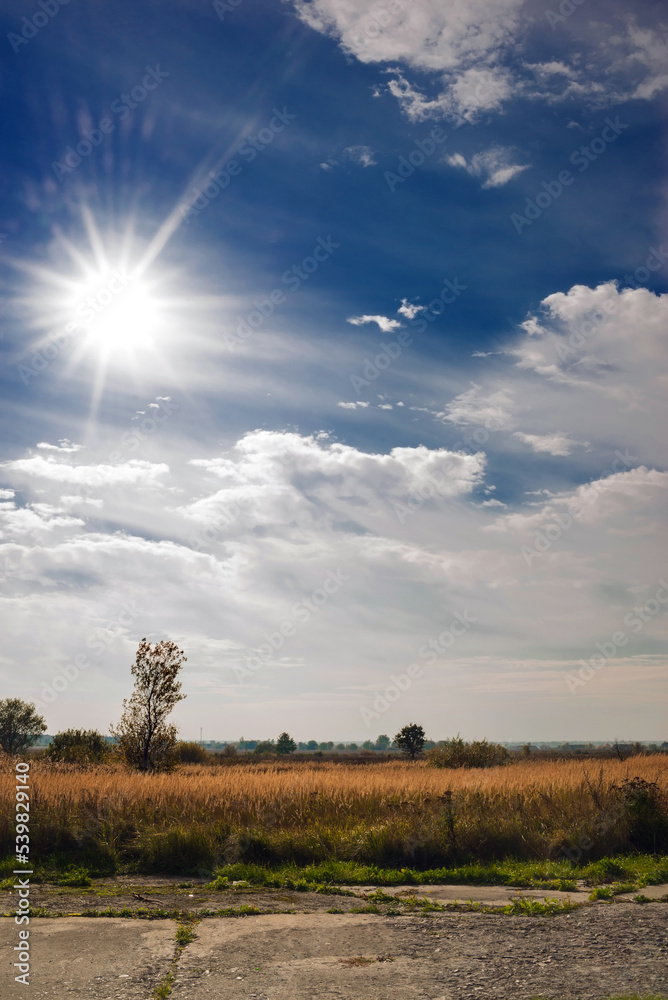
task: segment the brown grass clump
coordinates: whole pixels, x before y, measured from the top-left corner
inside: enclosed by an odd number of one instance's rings
[[[31,855],[44,860],[84,859],[100,869],[131,863],[146,871],[190,871],[224,861],[296,862],[301,864],[330,859],[358,860],[379,865],[439,866],[458,858],[495,859],[507,857],[546,859],[556,856],[565,845],[584,845],[589,859],[643,847],[634,841],[634,808],[639,809],[627,783],[636,776],[651,785],[655,814],[655,850],[663,850],[661,821],[668,791],[668,755],[584,763],[575,760],[523,762],[489,769],[438,770],[419,762],[396,761],[356,766],[295,760],[216,768],[193,764],[167,774],[133,773],[112,764],[84,769],[37,760],[31,767]],[[0,846],[5,857],[13,848],[14,769],[4,768],[0,777]]]

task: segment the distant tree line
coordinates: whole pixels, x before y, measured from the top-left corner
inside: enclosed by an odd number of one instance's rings
[[[124,701],[121,720],[110,729],[113,740],[93,730],[72,729],[56,734],[43,754],[50,761],[77,765],[100,765],[112,760],[119,761],[133,769],[147,772],[168,771],[182,763],[207,763],[213,758],[200,743],[179,741],[176,727],[168,721],[173,708],[184,698],[178,676],[186,657],[174,642],[165,640],[152,644],[142,638],[131,671],[135,683],[131,697]],[[386,734],[379,735],[375,741],[367,740],[360,744],[310,741],[298,742],[285,730],[274,740],[240,740],[224,746],[221,756],[229,758],[242,754],[288,756],[298,751],[315,754],[381,752],[398,751],[411,760],[425,757],[429,765],[442,768],[499,766],[519,757],[530,757],[536,752],[532,744],[526,744],[514,756],[505,746],[484,740],[466,741],[459,736],[437,742],[427,740],[424,728],[416,723],[408,723],[392,739]],[[48,728],[33,704],[14,698],[0,700],[0,750],[11,755],[22,754],[39,740]],[[623,744],[616,741],[610,751],[621,759],[640,752],[667,752],[668,742],[646,749],[641,743]],[[596,752],[592,745],[581,751],[579,745],[561,744],[561,753]]]

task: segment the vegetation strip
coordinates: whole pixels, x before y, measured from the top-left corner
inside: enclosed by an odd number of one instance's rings
[[[578,878],[580,869],[602,858],[629,855],[665,856],[668,852],[668,757],[660,754],[592,765],[571,761],[528,761],[483,769],[438,769],[419,761],[393,761],[361,766],[296,761],[223,767],[184,765],[174,773],[137,773],[112,764],[87,767],[36,760],[31,767],[32,793],[40,804],[31,820],[31,854],[42,862],[32,879],[56,874],[72,886],[80,878],[120,873],[194,875],[227,873],[223,858],[235,865],[296,871],[332,865],[354,870],[397,871],[396,882],[453,880],[452,872],[478,867],[481,884],[490,884],[487,872],[507,858],[553,870],[553,880]],[[13,872],[12,777],[10,769],[0,776],[0,877]],[[375,877],[342,874],[316,880],[330,883],[375,882]],[[642,887],[632,874],[616,877]],[[448,872],[440,878],[425,873]]]
[[[176,968],[179,960],[184,950],[197,936],[194,931],[194,926],[199,920],[191,914],[182,913],[177,919],[178,923],[175,937],[176,943],[175,952],[168,971],[165,976],[156,987],[153,994],[153,1000],[165,1000],[170,994],[176,978]]]

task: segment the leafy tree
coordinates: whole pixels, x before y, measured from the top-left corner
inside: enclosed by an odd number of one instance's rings
[[[256,743],[253,752],[256,754],[262,754],[273,753],[276,749],[274,741],[260,741]]]
[[[129,765],[143,771],[169,770],[176,764],[177,728],[167,723],[167,719],[176,704],[184,698],[177,676],[186,658],[177,645],[168,639],[152,645],[144,638],[138,647],[135,663],[130,669],[136,681],[131,699],[123,701],[124,713],[117,727],[111,727],[111,733],[116,738],[120,755]]]
[[[55,735],[45,755],[50,760],[76,764],[101,763],[108,759],[110,752],[110,748],[103,735],[95,730],[68,729]]]
[[[291,754],[297,749],[297,745],[293,738],[286,732],[282,732],[279,736],[276,743],[276,752],[280,754]]]
[[[374,744],[371,740],[367,740],[362,744],[362,748],[366,750],[371,750],[375,748]]]
[[[390,738],[386,735],[379,735],[377,739],[375,744],[375,748],[382,751],[386,751],[390,748],[391,742]]]
[[[0,748],[7,753],[14,755],[21,753],[34,744],[47,727],[43,718],[36,713],[35,703],[28,703],[19,699],[11,699],[0,700]]]
[[[425,732],[422,726],[413,723],[405,726],[396,734],[395,739],[396,745],[412,760],[423,751],[426,740]]]
[[[318,745],[317,741],[313,740],[309,740],[307,744],[307,749],[311,751],[317,750],[318,746]]]

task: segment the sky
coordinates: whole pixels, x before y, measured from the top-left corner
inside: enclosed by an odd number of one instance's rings
[[[271,738],[286,729],[298,740],[365,740],[418,721],[433,740],[455,736],[499,740],[666,739],[668,567],[665,544],[668,275],[666,152],[668,17],[661,2],[492,0],[113,0],[5,0],[0,18],[3,133],[0,194],[0,423],[0,692],[37,703],[51,733],[70,727],[108,729],[132,691],[131,665],[140,639],[175,641],[187,656],[175,719],[185,739]]]

